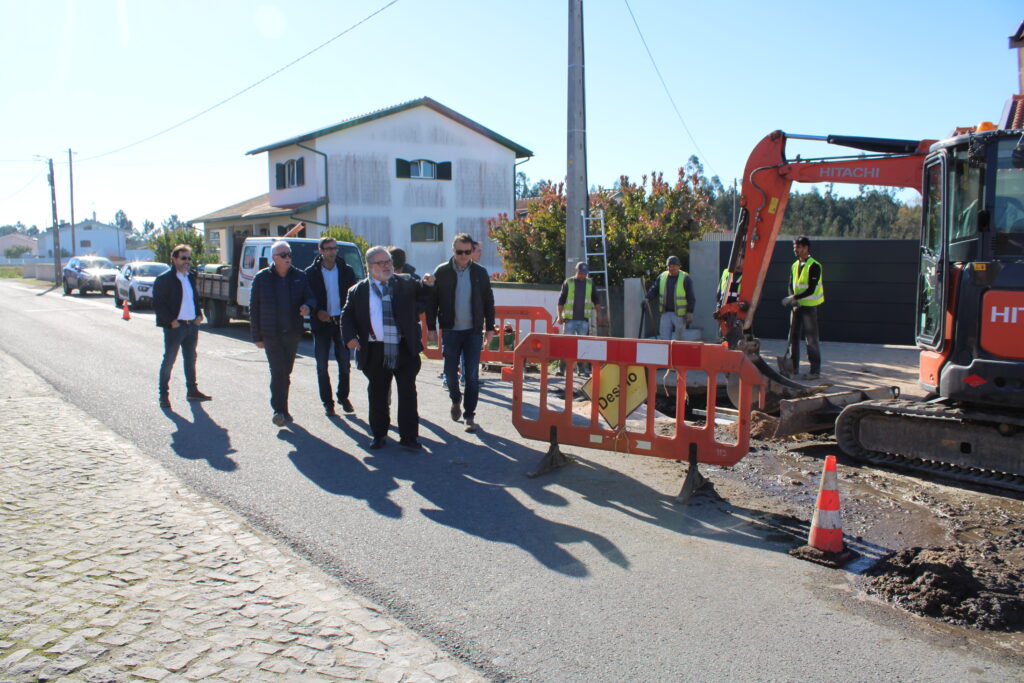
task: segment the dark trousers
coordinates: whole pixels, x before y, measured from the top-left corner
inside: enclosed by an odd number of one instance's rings
[[[166,398],[169,394],[169,386],[171,373],[180,349],[183,359],[184,370],[187,391],[197,391],[196,368],[198,332],[198,327],[193,321],[179,322],[178,328],[164,327],[164,354],[159,374],[159,395]]]
[[[791,318],[788,342],[788,349],[789,355],[792,360],[794,374],[799,372],[800,342],[801,336],[806,340],[807,352],[811,373],[820,373],[821,363],[819,344],[819,335],[816,306],[797,306],[791,310]]]
[[[288,414],[288,401],[290,382],[290,375],[293,368],[302,331],[295,331],[276,336],[264,337],[264,349],[270,368],[270,403],[274,413]]]
[[[339,402],[348,399],[350,390],[350,357],[349,350],[342,341],[340,327],[336,322],[331,322],[326,329],[321,329],[313,335],[317,377],[320,397],[325,407],[334,405],[329,372],[329,363],[332,346],[334,351],[334,357],[338,365],[338,381],[337,398]]]
[[[409,351],[405,344],[400,344],[397,368],[385,368],[384,363],[384,343],[370,341],[362,370],[368,381],[367,388],[369,408],[369,421],[371,433],[374,438],[386,436],[390,425],[389,397],[392,378],[397,385],[399,434],[401,442],[410,443],[416,440],[418,435],[418,414],[416,380],[421,365],[420,356]]]
[[[442,352],[444,360],[444,370],[451,403],[463,403],[463,412],[467,420],[474,417],[479,395],[479,366],[483,337],[482,332],[473,330],[444,330],[442,337]],[[459,377],[460,362],[464,367],[465,391],[464,397],[460,394]]]

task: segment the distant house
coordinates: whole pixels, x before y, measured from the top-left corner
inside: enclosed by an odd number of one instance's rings
[[[93,219],[76,223],[74,232],[76,244],[72,246],[72,229],[69,223],[61,223],[59,227],[59,239],[61,251],[69,256],[96,255],[103,256],[113,260],[125,260],[127,233],[112,225],[102,223]],[[50,228],[38,236],[38,252],[40,256],[53,257],[53,229]]]
[[[305,220],[307,236],[317,237],[324,226],[345,224],[373,244],[393,244],[406,249],[409,262],[423,271],[450,257],[450,240],[457,232],[466,232],[484,243],[483,264],[493,271],[501,268],[493,242],[486,239],[487,219],[515,210],[514,179],[516,160],[533,156],[531,151],[427,97],[343,121],[338,124],[251,150],[248,154],[267,153],[268,193],[192,220],[203,224],[210,244],[230,247],[236,234],[283,234],[289,226]]]
[[[15,232],[0,237],[0,256],[4,256],[5,251],[13,247],[20,246],[26,247],[30,250],[23,255],[25,256],[34,256],[37,254],[38,242],[37,238],[20,233]]]

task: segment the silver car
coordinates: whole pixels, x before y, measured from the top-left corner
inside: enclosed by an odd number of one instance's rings
[[[69,295],[75,288],[82,295],[91,290],[106,294],[114,289],[114,283],[118,270],[109,259],[97,256],[72,257],[63,268],[62,282],[64,294]]]
[[[114,305],[120,309],[124,301],[128,301],[133,309],[143,306],[152,306],[153,286],[155,278],[169,270],[170,266],[166,263],[148,262],[137,262],[126,263],[115,278],[114,295]]]

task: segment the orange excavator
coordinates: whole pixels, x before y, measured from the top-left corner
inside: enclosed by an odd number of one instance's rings
[[[945,140],[903,140],[846,136],[809,136],[772,132],[755,147],[745,167],[739,215],[724,290],[730,294],[714,315],[728,347],[744,351],[765,377],[766,394],[761,407],[781,410],[780,433],[792,432],[795,425],[832,424],[841,449],[857,460],[1024,492],[1024,96],[1012,97],[998,126],[989,122],[957,130]],[[902,400],[898,395],[844,391],[823,396],[823,388],[803,385],[773,369],[762,359],[752,325],[793,182],[822,182],[914,188],[922,193],[922,222],[917,284],[916,342],[920,349],[919,381],[931,394],[923,401]],[[787,139],[817,140],[859,151],[845,156],[788,160],[784,152]]]

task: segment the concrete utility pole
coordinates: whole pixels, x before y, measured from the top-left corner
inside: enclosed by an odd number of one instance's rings
[[[77,243],[75,230],[74,207],[73,180],[72,157],[72,151],[69,147],[68,151],[69,167],[70,208],[71,234],[72,246],[71,255],[76,257],[77,253],[76,249]]]
[[[52,158],[48,159],[49,171],[48,178],[51,190],[51,203],[53,227],[53,240],[54,262],[54,279],[55,285],[61,283],[62,275],[59,228],[58,224],[54,174]]]
[[[582,0],[569,0],[568,63],[568,86],[567,157],[566,189],[567,193],[565,278],[572,277],[575,271],[575,264],[584,258],[583,238],[583,213],[588,210],[588,194],[586,148],[585,92],[583,29],[583,15]]]

